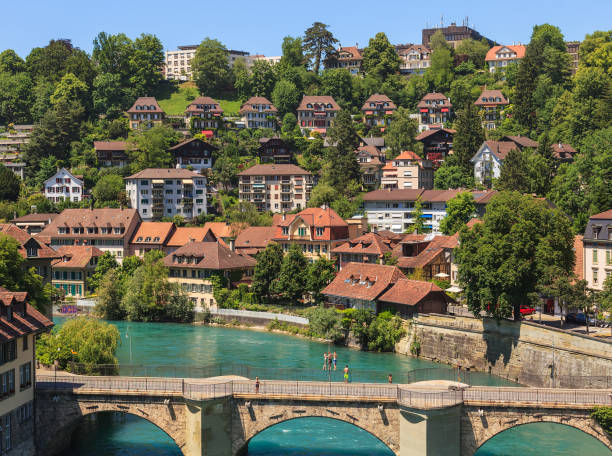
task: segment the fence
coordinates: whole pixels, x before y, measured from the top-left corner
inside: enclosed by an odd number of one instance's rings
[[[277,313],[230,309],[209,309],[208,311],[212,315],[233,318],[243,318],[267,320],[277,320],[304,326],[310,322],[307,318],[291,315]]]

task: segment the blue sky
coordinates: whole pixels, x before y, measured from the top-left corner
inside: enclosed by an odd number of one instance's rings
[[[612,27],[612,0],[512,0],[503,2],[464,0],[415,1],[411,0],[362,1],[332,0],[281,1],[211,0],[176,1],[168,0],[32,0],[25,2],[3,0],[1,8],[0,50],[11,48],[24,58],[33,47],[44,46],[51,38],[69,38],[75,45],[91,53],[93,37],[100,31],[111,33],[123,32],[133,38],[144,32],[157,34],[166,49],[174,49],[181,44],[198,44],[205,36],[218,39],[231,49],[246,50],[252,54],[281,55],[280,44],[284,35],[298,36],[315,21],[325,22],[343,45],[367,45],[368,39],[383,30],[392,43],[421,43],[421,28],[439,24],[442,14],[445,26],[454,21],[460,25],[466,16],[480,33],[500,43],[528,42],[533,25],[547,22],[559,26],[567,40],[578,40],[594,30],[606,30]]]

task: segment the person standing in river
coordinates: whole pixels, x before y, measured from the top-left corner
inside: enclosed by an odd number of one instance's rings
[[[335,351],[334,350],[333,357],[333,370],[336,371],[337,367],[337,355]]]
[[[332,369],[332,353],[330,352],[328,352],[328,368],[330,372]]]
[[[349,369],[348,365],[345,365],[344,372],[344,383],[348,383],[349,381]]]
[[[323,370],[326,370],[327,368],[328,359],[328,355],[327,352],[324,352],[324,359]]]

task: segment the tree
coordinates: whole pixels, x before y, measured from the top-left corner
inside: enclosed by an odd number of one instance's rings
[[[233,182],[236,181],[238,172],[238,161],[233,157],[226,154],[223,154],[217,158],[213,166],[213,176],[215,183],[220,184],[223,188],[227,189],[231,188]]]
[[[88,280],[89,288],[93,290],[97,290],[102,280],[107,274],[110,271],[118,268],[119,266],[114,256],[109,252],[104,252],[104,254],[100,256],[94,272]]]
[[[308,262],[302,252],[301,248],[296,244],[292,244],[287,255],[283,258],[278,278],[273,287],[275,292],[291,302],[295,302],[302,299],[307,289],[307,274],[304,273],[308,270]]]
[[[319,303],[323,302],[323,296],[320,291],[327,286],[334,278],[336,274],[335,262],[322,257],[320,257],[313,263],[308,266],[308,271],[306,287],[314,302]]]
[[[440,223],[440,230],[447,235],[452,235],[459,231],[474,215],[476,212],[474,198],[471,192],[467,191],[460,193],[455,197],[448,201],[446,211],[447,215]]]
[[[335,45],[338,41],[327,28],[328,26],[320,22],[314,22],[312,26],[305,31],[305,35],[303,39],[303,50],[307,59],[311,62],[312,67],[315,74],[319,74],[320,67],[323,60],[326,57],[335,53]]]
[[[366,74],[375,78],[380,81],[386,80],[388,76],[399,73],[400,59],[394,46],[389,41],[384,32],[378,32],[375,37],[370,39],[367,47],[363,50],[362,55],[363,59],[362,63],[362,67]]]
[[[198,47],[192,60],[191,64],[194,80],[200,92],[209,96],[220,96],[229,87],[231,78],[231,72],[228,62],[228,55],[226,47],[217,40],[206,38],[202,42]]]
[[[143,94],[153,94],[157,88],[162,79],[162,71],[165,60],[162,43],[155,35],[142,33],[133,43],[133,49],[130,55],[129,64],[131,72],[129,81],[133,96],[139,96]]]
[[[459,111],[465,109],[468,104],[474,103],[476,101],[476,97],[472,95],[472,87],[471,82],[468,78],[464,77],[464,78],[457,79],[452,82],[450,88],[450,98],[452,101],[454,111]]]
[[[395,157],[405,150],[415,150],[417,147],[417,142],[415,139],[418,133],[418,122],[410,117],[410,112],[408,109],[399,107],[393,115],[392,121],[385,131],[385,143],[391,152],[391,157]]]
[[[438,30],[430,37],[430,48],[434,51],[440,49],[445,49],[450,50],[452,47],[447,41],[442,30]]]
[[[302,38],[298,37],[294,38],[290,36],[283,37],[282,50],[282,55],[280,65],[284,66],[293,67],[303,67],[305,62],[302,45]]]
[[[430,59],[431,63],[425,74],[425,78],[429,86],[430,90],[445,92],[449,90],[454,77],[454,64],[451,50],[446,47],[441,47],[432,51]]]
[[[172,157],[167,149],[179,142],[179,134],[169,126],[162,125],[151,128],[138,135],[131,138],[129,142],[131,146],[127,152],[132,160],[131,165],[134,173],[146,168],[167,168],[172,166]]]
[[[96,291],[97,297],[96,305],[94,310],[95,314],[106,320],[121,320],[125,318],[125,313],[121,305],[124,293],[123,283],[121,279],[121,275],[117,269],[110,269],[103,277]]]
[[[239,98],[245,98],[251,93],[250,78],[249,72],[244,59],[239,57],[234,63],[232,69],[233,79],[234,83],[234,87],[236,91]]]
[[[278,110],[279,116],[293,115],[293,113],[299,104],[300,98],[300,94],[297,88],[292,82],[285,80],[281,80],[276,83],[272,92],[272,101]],[[283,121],[283,129],[286,127]]]
[[[339,103],[348,107],[353,98],[352,87],[352,81],[353,77],[347,68],[333,68],[324,70],[320,78],[321,84],[321,93],[331,96]]]
[[[56,83],[67,73],[72,73],[80,80],[90,85],[95,75],[95,71],[90,60],[85,52],[73,46],[70,40],[61,39],[57,40],[51,40],[48,45],[43,48],[34,48],[26,58],[26,64],[27,70],[33,80],[37,83],[45,81]]]
[[[521,152],[517,147],[509,151],[501,167],[500,176],[495,187],[499,190],[516,191],[522,193],[527,193],[529,190],[529,173],[523,152]]]
[[[119,117],[128,106],[128,104],[131,99],[126,90],[121,85],[121,77],[119,74],[105,73],[101,73],[94,79],[92,96],[94,113],[99,114],[103,114],[112,119]]]
[[[8,49],[0,53],[0,73],[7,73],[13,75],[26,71],[25,61],[18,56],[13,49]]]
[[[268,61],[262,60],[256,60],[251,68],[251,75],[250,80],[251,92],[256,96],[260,96],[270,98],[273,89],[274,89],[276,82],[276,76],[273,67]]]
[[[97,203],[103,203],[125,201],[125,185],[121,176],[114,174],[108,174],[100,178],[94,187],[92,193]]]
[[[355,185],[359,185],[361,172],[354,153],[358,146],[360,140],[355,128],[350,114],[345,110],[341,110],[338,114],[333,125],[328,131],[327,135],[328,139],[333,145],[326,150],[326,161],[322,176],[322,181],[332,187],[340,194],[348,195],[355,189]]]
[[[465,167],[454,164],[448,157],[445,161],[434,173],[434,188],[442,190],[465,188],[475,188],[475,180],[473,174],[468,171]]]
[[[0,124],[19,123],[25,123],[31,121],[30,109],[34,101],[32,79],[25,73],[19,73],[14,75],[10,73],[0,73]]]
[[[463,288],[469,309],[476,315],[484,312],[498,319],[514,317],[515,321],[520,319],[520,305],[539,302],[538,292],[551,278],[549,271],[555,270],[557,275],[569,275],[574,266],[573,235],[569,220],[557,209],[551,209],[544,201],[514,192],[501,192],[491,199],[484,217],[484,223],[475,224],[471,229],[460,231],[460,243],[455,252],[459,273],[459,282]]]
[[[283,251],[280,245],[275,243],[270,243],[265,249],[257,254],[257,263],[254,269],[252,284],[252,291],[261,299],[269,299],[272,294],[273,283],[278,277],[280,272],[283,259]]]
[[[392,315],[389,311],[379,313],[376,318],[372,320],[367,330],[368,346],[368,350],[381,352],[390,351],[394,351],[396,345],[405,333],[402,324],[402,320],[397,316]]]
[[[94,38],[93,45],[92,59],[98,69],[98,74],[108,73],[109,74],[118,75],[121,82],[121,87],[128,87],[132,69],[131,61],[134,50],[132,40],[122,33],[113,35],[101,32]]]
[[[490,46],[485,38],[479,41],[469,38],[461,41],[457,46],[455,50],[457,55],[463,55],[467,56],[469,62],[473,63],[476,68],[483,68],[485,63],[485,58]],[[453,105],[455,102],[453,99]]]
[[[294,132],[297,125],[297,119],[295,115],[291,112],[287,112],[282,118],[282,126],[281,130],[283,134],[290,134]],[[274,102],[277,107],[278,107],[278,103]],[[274,94],[273,97],[274,99]]]
[[[453,138],[453,143],[454,157],[456,157],[457,165],[463,167],[467,172],[471,172],[471,159],[485,140],[485,134],[482,125],[482,121],[478,112],[478,108],[472,103],[468,103],[463,110],[459,110],[454,126],[457,131]]]
[[[54,107],[63,104],[69,105],[78,104],[86,110],[89,104],[89,89],[85,83],[81,81],[72,73],[66,73],[56,86],[54,93],[50,96],[50,101]]]
[[[591,34],[587,34],[585,38],[580,44],[579,52],[580,54],[580,67],[595,67],[600,68],[610,76],[612,76],[612,30],[606,31],[596,31]]]
[[[341,342],[345,337],[343,330],[342,332],[341,318],[337,311],[333,308],[317,307],[309,308],[308,316],[309,322],[308,326],[311,332],[315,337],[319,337],[331,340],[335,342]]]
[[[2,164],[0,164],[0,181],[2,184],[0,187],[0,201],[17,201],[20,191],[20,186],[21,186],[19,178],[15,174],[14,172]]]
[[[421,197],[419,197],[415,203],[413,210],[411,215],[414,221],[406,231],[406,232],[410,233],[414,233],[421,234],[425,232],[425,226],[423,218],[422,203]]]

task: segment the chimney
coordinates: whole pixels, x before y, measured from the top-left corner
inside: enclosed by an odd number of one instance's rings
[[[283,212],[282,216],[282,220],[286,220],[286,213]]]
[[[235,252],[235,239],[229,239],[229,245],[230,251]]]

